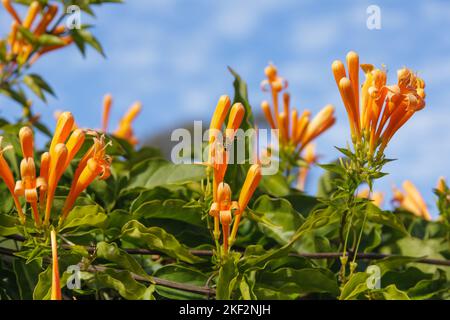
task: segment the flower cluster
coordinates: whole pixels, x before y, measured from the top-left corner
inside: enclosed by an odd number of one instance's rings
[[[114,136],[125,140],[134,145],[138,144],[138,140],[135,135],[132,127],[132,123],[142,110],[142,104],[139,102],[135,102],[127,111],[124,116],[120,120],[118,128],[113,133]],[[102,128],[102,132],[106,133],[108,129],[108,125],[112,103],[112,97],[109,93],[104,96],[103,103]]]
[[[332,71],[348,116],[352,138],[356,151],[362,149],[371,160],[378,148],[379,155],[383,154],[385,148],[393,136],[412,116],[415,112],[425,108],[425,82],[409,69],[403,68],[397,71],[397,84],[387,85],[387,75],[385,69],[378,69],[369,64],[360,64],[358,55],[354,52],[349,52],[346,57],[347,71],[342,61],[337,60],[332,63]],[[359,71],[360,66],[365,75],[365,80],[360,90]]]
[[[220,224],[222,225],[223,239],[223,251],[226,254],[233,243],[236,237],[242,213],[244,212],[261,178],[261,168],[259,164],[253,164],[248,171],[245,181],[239,195],[238,201],[232,201],[232,192],[230,186],[224,182],[226,172],[228,165],[229,151],[226,146],[230,145],[234,139],[236,132],[239,128],[245,114],[245,110],[241,103],[236,103],[230,108],[231,103],[228,96],[222,96],[219,100],[210,123],[209,136],[209,153],[208,164],[213,170],[213,201],[209,213],[214,219],[214,238],[218,241],[220,237]],[[225,137],[222,133],[222,128],[228,114],[228,121],[225,132]],[[234,220],[231,232],[230,232],[233,216],[234,214]]]
[[[23,158],[20,164],[20,171],[21,179],[15,182],[11,169],[3,156],[4,148],[0,153],[0,176],[4,181],[13,197],[21,222],[25,223],[25,216],[18,198],[23,196],[26,202],[30,205],[36,227],[42,225],[42,215],[44,215],[44,224],[48,225],[50,221],[50,216],[56,189],[60,179],[84,143],[86,135],[85,130],[79,129],[73,130],[74,120],[71,112],[65,112],[60,115],[48,152],[41,153],[40,162],[40,171],[38,177],[35,163],[34,152],[34,140],[32,130],[28,127],[24,127],[20,130],[19,135]],[[79,162],[74,174],[71,187],[61,214],[61,221],[66,218],[80,193],[98,176],[102,179],[106,179],[110,173],[110,157],[106,155],[106,144],[103,136],[95,136],[93,144]]]
[[[7,56],[21,65],[29,60],[32,65],[39,57],[48,52],[67,46],[73,42],[73,38],[69,35],[64,35],[66,30],[64,25],[60,25],[48,30],[51,23],[55,18],[58,11],[58,6],[49,4],[45,5],[38,1],[33,1],[29,6],[27,14],[22,20],[12,5],[10,0],[2,0],[3,5],[9,14],[12,16],[13,20],[8,39],[9,49]],[[32,42],[31,38],[37,38],[46,34],[58,37],[57,43],[36,48],[36,45]],[[0,71],[5,67],[0,64]],[[40,19],[36,19],[40,15]]]
[[[412,213],[416,216],[420,217],[428,221],[432,220],[426,204],[422,196],[418,190],[411,181],[407,180],[402,183],[403,191],[395,187],[393,189],[393,193],[394,195],[392,200],[394,204],[395,204],[402,209],[406,210]]]
[[[330,105],[325,106],[314,118],[310,119],[311,111],[305,110],[301,115],[294,107],[291,111],[289,93],[284,92],[282,97],[283,103],[282,111],[279,104],[279,96],[282,91],[288,87],[288,82],[283,78],[278,75],[277,69],[272,63],[264,69],[267,79],[262,82],[261,86],[263,91],[270,91],[272,95],[272,107],[268,101],[262,101],[261,107],[265,117],[271,128],[279,130],[280,144],[282,147],[287,148],[298,154],[313,140],[333,125],[336,120],[334,116],[334,107]]]

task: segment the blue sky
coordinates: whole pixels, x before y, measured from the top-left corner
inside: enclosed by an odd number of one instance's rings
[[[111,92],[115,98],[111,121],[113,127],[127,107],[136,100],[142,101],[144,106],[143,116],[136,121],[136,132],[141,139],[185,121],[208,120],[219,96],[225,93],[232,95],[231,77],[225,67],[230,64],[248,82],[251,101],[255,111],[259,113],[259,104],[266,96],[260,90],[259,85],[264,76],[263,69],[270,60],[278,66],[280,74],[289,80],[293,105],[299,109],[308,108],[315,112],[328,103],[336,105],[338,121],[336,125],[318,140],[318,149],[323,161],[332,160],[338,155],[333,146],[344,146],[348,138],[348,122],[329,67],[334,59],[344,59],[347,51],[352,50],[359,52],[361,62],[387,66],[389,82],[396,82],[396,70],[406,65],[416,71],[426,80],[427,106],[396,134],[387,150],[388,157],[400,159],[385,167],[390,174],[374,185],[391,197],[391,186],[409,178],[419,187],[431,209],[435,211],[432,189],[440,175],[448,176],[450,153],[449,109],[450,93],[450,1],[343,1],[239,0],[216,1],[204,0],[128,0],[124,5],[107,5],[98,8],[95,32],[106,50],[107,60],[89,50],[87,59],[82,58],[74,47],[55,53],[36,63],[34,71],[44,76],[57,92],[58,99],[50,99],[48,105],[36,103],[35,108],[49,125],[54,126],[53,112],[58,109],[69,109],[74,113],[78,122],[87,127],[100,127],[101,101],[104,93]],[[370,30],[366,28],[367,7],[373,4],[381,8],[381,30]],[[0,98],[0,116],[13,119],[21,112],[10,101]],[[2,8],[0,12],[0,35],[6,34],[11,21]],[[91,22],[91,18],[82,15],[83,23]],[[321,174],[316,169],[314,175]]]

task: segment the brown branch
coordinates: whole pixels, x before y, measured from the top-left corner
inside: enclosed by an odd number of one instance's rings
[[[156,284],[157,285],[189,292],[201,294],[206,295],[209,297],[215,296],[216,291],[212,288],[180,283],[156,277],[152,276],[148,278],[138,275],[132,272],[129,272],[132,278],[137,281]],[[87,269],[87,271],[92,272],[102,272],[108,269],[116,271],[120,271],[122,270],[112,268],[108,268],[103,266],[97,265],[90,265]],[[5,255],[9,257],[19,258],[14,254],[18,251],[0,247],[0,254]]]
[[[325,252],[321,253],[291,253],[288,255],[296,257],[301,257],[313,259],[333,259],[341,257],[343,253],[335,252]],[[375,253],[356,253],[356,259],[363,260],[378,260],[390,257],[400,257],[400,255],[387,254]],[[419,263],[446,266],[450,266],[450,260],[434,259],[424,258],[420,257],[414,262]],[[138,249],[124,249],[127,253],[131,254],[146,255],[159,255],[163,253],[161,251],[144,249]],[[214,251],[208,250],[199,250],[191,249],[190,253],[197,256],[212,256]],[[11,239],[18,241],[23,241],[26,239],[19,235],[15,235],[11,236],[5,237]],[[89,246],[85,248],[89,253],[93,253],[95,251],[95,247]],[[67,244],[63,244],[62,247],[65,249],[70,249],[71,246]],[[349,259],[354,257],[353,252],[348,252]]]

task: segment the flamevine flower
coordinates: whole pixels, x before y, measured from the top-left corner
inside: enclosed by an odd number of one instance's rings
[[[410,212],[417,216],[429,221],[431,220],[431,216],[429,212],[426,204],[422,196],[418,190],[411,181],[407,180],[402,183],[403,191],[394,187],[393,190],[394,195],[392,201],[401,208]]]

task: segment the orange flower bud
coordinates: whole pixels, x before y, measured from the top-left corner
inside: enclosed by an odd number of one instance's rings
[[[264,101],[261,103],[261,107],[265,117],[269,124],[272,129],[276,129],[277,127],[277,126],[273,119],[271,112],[269,103],[267,101]]]
[[[46,203],[45,218],[45,224],[49,224],[48,223],[50,219],[50,215],[54,197],[55,190],[63,172],[63,169],[67,161],[68,151],[66,147],[63,143],[58,143],[55,147],[54,151],[50,155],[50,162],[48,184],[47,199]]]
[[[74,123],[74,119],[72,113],[68,112],[62,112],[58,118],[56,127],[51,143],[49,150],[51,158],[52,157],[56,146],[57,145],[61,143],[65,143],[72,130]]]
[[[210,125],[209,139],[209,143],[213,142],[217,133],[217,130],[221,130],[226,117],[230,108],[231,102],[229,97],[225,95],[224,95],[220,97],[211,120]]]
[[[345,77],[346,77],[346,73],[344,64],[340,61],[339,60],[335,60],[332,64],[332,69],[335,80],[337,85],[339,86],[340,80]]]
[[[110,115],[110,111],[112,104],[112,95],[110,94],[106,94],[104,97],[103,102],[103,106],[102,125],[102,131],[105,132],[107,131],[108,124]]]
[[[66,144],[67,150],[68,150],[68,154],[64,170],[65,170],[78,152],[83,144],[84,144],[85,138],[85,131],[81,129],[77,129],[72,132]]]
[[[40,9],[40,5],[38,1],[33,1],[29,7],[27,15],[22,24],[24,28],[29,29],[31,26],[36,16]]]
[[[219,210],[229,210],[231,203],[231,189],[229,185],[226,183],[222,182],[218,185],[217,196],[217,201],[219,205]]]
[[[32,130],[28,127],[22,127],[20,131],[19,132],[19,138],[21,145],[23,156],[25,158],[33,158],[34,148],[34,143],[33,134]]]
[[[264,70],[265,74],[269,80],[270,81],[272,81],[276,79],[277,75],[277,69],[271,62]]]
[[[1,144],[4,137],[0,136],[0,177],[5,183],[13,198],[16,208],[18,212],[19,218],[22,224],[25,223],[25,216],[22,210],[22,208],[17,196],[15,194],[15,186],[14,177],[11,170],[9,165],[4,158],[3,153],[10,147],[1,148]]]
[[[18,24],[21,24],[21,20],[14,8],[12,7],[11,2],[10,0],[2,0],[2,3],[5,8],[8,12],[15,20]]]
[[[436,188],[439,192],[443,193],[445,192],[447,188],[445,179],[444,177],[440,177],[438,181],[437,187]]]
[[[245,110],[244,106],[240,103],[235,103],[231,109],[229,116],[226,132],[226,141],[231,144],[233,140],[237,130],[238,130],[241,124],[245,114]]]

